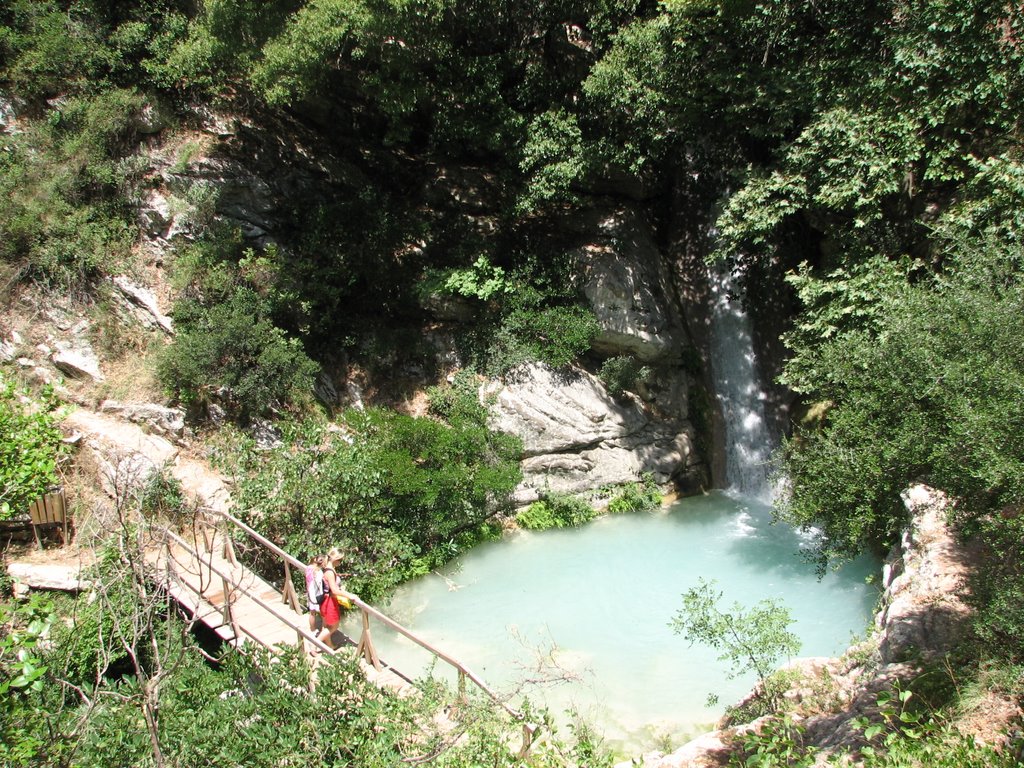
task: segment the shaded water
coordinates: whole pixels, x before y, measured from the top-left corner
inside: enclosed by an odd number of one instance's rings
[[[513,691],[527,679],[570,677],[558,685],[529,685],[523,690],[536,702],[545,702],[556,716],[573,707],[596,725],[610,743],[623,751],[669,746],[657,738],[671,733],[671,747],[706,728],[750,688],[752,678],[728,680],[726,665],[704,646],[690,646],[667,626],[681,604],[680,596],[702,577],[716,580],[726,606],[737,600],[747,607],[766,597],[781,600],[790,610],[803,645],[801,656],[832,655],[841,652],[869,621],[876,594],[864,581],[879,565],[867,558],[817,581],[814,567],[801,558],[800,549],[808,543],[785,526],[773,525],[766,505],[717,493],[681,500],[658,512],[605,517],[579,529],[516,533],[476,548],[441,572],[403,586],[384,611],[468,666],[499,692]],[[382,658],[407,674],[421,675],[429,671],[430,657],[408,641],[375,628],[374,639]],[[559,668],[537,669],[537,656],[548,656]],[[721,696],[721,706],[707,709],[704,699],[712,692]],[[446,664],[435,668],[436,675],[448,678]],[[358,637],[354,620],[345,630]]]

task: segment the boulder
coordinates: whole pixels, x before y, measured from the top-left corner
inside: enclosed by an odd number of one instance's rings
[[[158,327],[167,333],[173,335],[174,331],[172,319],[161,312],[155,296],[150,289],[137,285],[124,275],[112,277],[112,282],[120,294],[129,305],[142,311],[136,314],[144,324]]]
[[[154,238],[166,236],[174,217],[169,200],[161,190],[151,189],[141,202],[137,214],[137,219],[141,229],[147,236]]]
[[[15,583],[15,595],[23,595],[30,589],[43,589],[67,591],[79,591],[89,588],[89,581],[81,579],[81,567],[77,565],[49,564],[22,562],[10,562],[7,566],[7,573]]]
[[[637,433],[649,423],[642,407],[631,401],[623,405],[611,397],[598,379],[583,371],[558,372],[540,364],[526,364],[510,374],[505,384],[492,383],[486,394],[494,397],[492,426],[496,429],[518,435],[523,439],[525,455],[530,456],[583,449],[607,440]]]
[[[484,387],[485,397],[491,401],[491,428],[517,435],[523,440],[525,457],[522,464],[525,479],[516,496],[518,503],[528,503],[546,491],[577,493],[607,485],[634,482],[645,473],[652,472],[657,483],[665,483],[695,460],[692,431],[686,424],[654,420],[638,400],[621,402],[611,397],[597,378],[583,371],[557,372],[541,365],[529,364],[515,370],[505,383],[494,382]]]
[[[99,382],[105,380],[99,365],[99,360],[92,348],[85,340],[80,338],[75,340],[74,346],[64,342],[58,342],[58,350],[51,355],[51,361],[62,372],[76,379]]]
[[[593,350],[605,356],[632,355],[645,362],[668,362],[678,360],[687,339],[667,297],[672,294],[662,267],[662,256],[649,228],[638,215],[629,211],[618,211],[601,217],[595,222],[588,241],[572,253],[584,276],[582,290],[596,315],[601,331],[592,344]]]
[[[184,419],[185,415],[182,409],[168,407],[151,403],[121,403],[110,399],[100,404],[100,411],[104,413],[113,414],[137,424],[147,425],[152,431],[166,436],[181,437],[185,426]]]

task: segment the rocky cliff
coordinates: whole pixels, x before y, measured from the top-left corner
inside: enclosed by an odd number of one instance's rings
[[[577,265],[581,289],[597,318],[600,329],[588,366],[558,372],[531,365],[484,388],[494,399],[494,426],[522,436],[526,448],[519,500],[526,503],[543,490],[578,493],[606,485],[635,481],[648,472],[659,483],[692,492],[708,485],[707,459],[697,450],[697,434],[691,416],[691,391],[703,386],[688,361],[695,360],[668,257],[637,201],[603,195],[547,227],[558,232],[550,242]],[[208,113],[196,115],[193,132],[150,151],[151,184],[138,213],[145,232],[143,251],[155,265],[173,244],[194,238],[196,223],[211,215],[238,228],[255,249],[273,243],[286,250],[294,237],[283,215],[298,200],[315,202],[340,193],[368,172],[336,151],[313,150],[317,135],[301,125],[262,125]],[[426,206],[453,211],[469,230],[477,233],[497,227],[489,200],[502,194],[494,179],[478,168],[430,165],[418,173],[419,187],[412,192]],[[463,364],[454,339],[472,316],[456,301],[426,301],[417,327],[435,359],[431,365],[397,360],[387,371],[390,381],[411,381],[412,390],[434,384],[428,371],[449,375]],[[345,365],[345,351],[339,347],[336,357],[342,364],[327,368],[317,393],[330,407],[361,406],[366,392],[380,391],[383,382]],[[613,397],[594,373],[602,360],[627,355],[651,371],[636,391]],[[272,133],[271,128],[288,134],[288,143]]]

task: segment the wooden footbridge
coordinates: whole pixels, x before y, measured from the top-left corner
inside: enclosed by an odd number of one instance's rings
[[[293,583],[293,574],[304,574],[305,565],[226,511],[207,511],[199,512],[190,531],[183,533],[164,529],[163,545],[151,553],[150,559],[170,595],[227,642],[241,648],[252,643],[276,653],[284,646],[298,646],[323,661],[354,647],[368,678],[381,686],[402,692],[412,687],[412,679],[381,661],[374,646],[371,629],[376,623],[399,633],[458,671],[459,694],[464,694],[468,679],[517,720],[523,721],[522,714],[511,708],[467,667],[357,597],[352,602],[362,615],[362,630],[358,642],[337,632],[333,639],[340,650],[336,651],[319,641],[310,628],[304,608],[305,594],[300,598]],[[242,564],[236,554],[234,535],[248,540],[281,565],[281,589],[270,583]],[[524,750],[532,738],[534,726],[524,723]]]

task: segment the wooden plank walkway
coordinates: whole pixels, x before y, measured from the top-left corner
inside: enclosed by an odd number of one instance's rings
[[[192,542],[168,532],[168,545],[153,553],[151,560],[170,595],[200,621],[216,632],[223,640],[237,647],[256,644],[276,653],[280,646],[302,645],[307,653],[332,654],[331,650],[318,642],[309,630],[307,614],[295,610],[280,590],[237,561],[219,531],[205,539],[201,534]],[[412,686],[411,682],[383,663],[379,670],[359,657],[366,677],[378,685],[404,694]],[[355,655],[356,642],[337,631],[333,638],[338,654]]]

